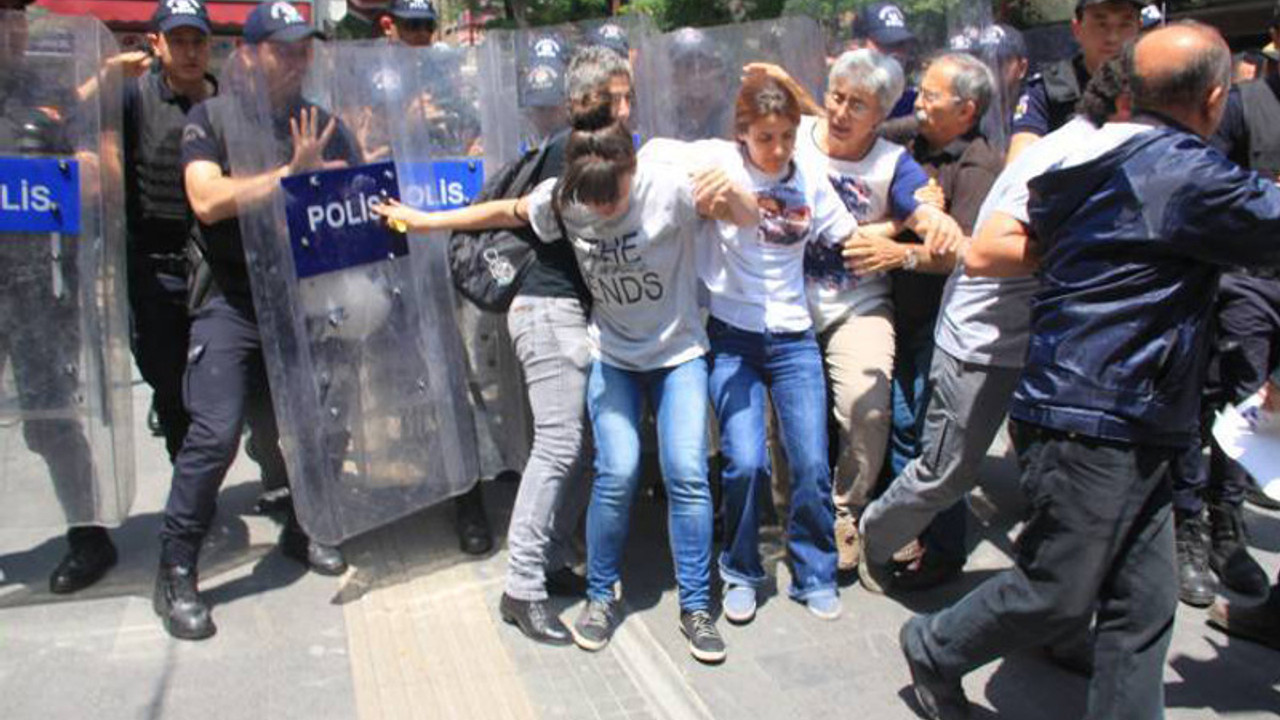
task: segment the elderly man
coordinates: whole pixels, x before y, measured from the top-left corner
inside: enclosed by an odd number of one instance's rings
[[[199,228],[198,244],[204,260],[194,273],[193,319],[185,382],[191,426],[174,464],[174,475],[161,529],[161,554],[153,605],[172,637],[195,640],[211,637],[216,631],[208,607],[198,595],[196,565],[201,545],[215,513],[218,490],[235,456],[242,427],[247,417],[260,441],[260,452],[275,456],[274,463],[283,468],[262,353],[262,343],[252,300],[239,220],[240,208],[269,198],[283,177],[336,164],[359,164],[359,153],[337,121],[301,98],[302,84],[311,56],[310,40],[318,34],[294,7],[284,2],[265,2],[256,7],[245,22],[245,47],[237,58],[248,67],[236,69],[266,78],[277,132],[292,134],[292,157],[282,157],[276,170],[254,176],[233,176],[227,142],[228,124],[244,117],[242,87],[193,107],[183,131],[181,152],[185,189]],[[341,574],[346,566],[339,549],[310,542],[291,513],[279,541],[285,554],[325,574]]]
[[[1118,102],[1128,89],[1119,57],[1105,64],[1087,86],[1077,117],[1004,169],[979,213],[977,234],[965,257],[965,262],[949,277],[935,334],[936,345],[929,377],[934,389],[928,401],[920,456],[910,462],[893,483],[862,515],[862,553],[858,571],[865,588],[891,588],[894,578],[890,561],[894,551],[921,533],[936,514],[958,503],[976,482],[979,467],[1000,426],[1021,373],[1030,333],[1030,302],[1039,282],[1029,274],[1035,265],[1026,262],[1028,181],[1088,142],[1100,125],[1118,115],[1127,118],[1127,102]],[[962,559],[966,550],[963,544],[953,550]]]
[[[899,635],[920,704],[931,718],[968,718],[969,705],[960,682],[965,673],[1021,647],[1052,642],[1078,630],[1096,610],[1097,636],[1086,718],[1143,720],[1163,717],[1163,664],[1171,637],[1177,585],[1173,559],[1170,468],[1197,436],[1199,387],[1207,359],[1210,304],[1222,265],[1280,263],[1280,190],[1270,180],[1239,168],[1205,143],[1220,121],[1230,84],[1230,51],[1217,32],[1194,23],[1154,31],[1137,42],[1132,78],[1134,122],[1108,124],[1054,169],[1032,180],[1028,218],[1040,252],[1041,287],[1035,298],[1027,363],[1010,411],[1032,513],[1019,540],[1014,567],[985,582],[949,610],[909,620]]]
[[[979,124],[994,95],[995,80],[988,66],[967,53],[948,53],[935,58],[925,71],[916,105],[919,130],[910,145],[911,154],[943,192],[947,211],[967,237],[972,233],[979,208],[1000,170],[1003,159],[980,132]],[[892,290],[894,313],[895,353],[891,387],[892,416],[888,460],[882,469],[886,481],[898,476],[920,452],[921,429],[930,392],[929,373],[934,345],[933,333],[946,279],[955,265],[955,253],[919,245],[919,250],[909,250],[905,261],[892,272]],[[958,574],[964,562],[964,507],[958,506],[940,517],[926,542],[926,552],[898,579],[903,587],[926,587]],[[870,244],[846,246],[846,258],[862,271],[878,269],[865,258],[884,251]]]
[[[1071,59],[1051,64],[1029,81],[1015,108],[1008,157],[1010,162],[1036,139],[1062,126],[1073,116],[1075,106],[1090,78],[1102,64],[1119,53],[1126,43],[1136,37],[1142,28],[1141,11],[1147,0],[1077,0],[1071,26],[1072,32],[1082,51]]]

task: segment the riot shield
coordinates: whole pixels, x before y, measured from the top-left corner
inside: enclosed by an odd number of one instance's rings
[[[125,519],[134,495],[134,470],[123,221],[120,80],[100,71],[117,49],[107,29],[96,18],[49,16],[27,18],[24,12],[0,11],[0,225],[0,460],[0,527],[48,528],[84,524],[116,525]]]
[[[1007,146],[1012,115],[1012,103],[1016,98],[1012,96],[1003,81],[1006,65],[1010,59],[1007,52],[1010,38],[1005,37],[1006,32],[1017,32],[995,23],[991,3],[980,0],[958,0],[947,8],[947,26],[948,48],[953,51],[967,52],[983,61],[992,71],[994,86],[990,104],[981,121],[980,128],[990,144],[1002,152]]]
[[[286,177],[268,201],[241,205],[239,219],[273,401],[298,518],[313,540],[334,544],[466,491],[478,477],[475,435],[465,392],[465,363],[446,300],[447,282],[422,243],[409,243],[379,224],[367,208],[384,197],[409,195],[395,163],[364,164],[364,157],[389,159],[398,143],[392,110],[414,89],[424,89],[441,78],[458,80],[457,70],[435,65],[429,57],[397,58],[388,44],[314,43],[309,57],[299,44],[286,47],[290,57],[265,63],[263,52],[277,52],[270,44],[241,48],[227,69],[224,89],[232,98],[219,122],[225,129],[233,176],[250,177],[286,166],[294,150],[288,120],[316,107],[336,128],[325,149],[327,167]],[[459,122],[442,120],[445,131],[458,129]]]
[[[821,98],[825,83],[825,37],[821,28],[814,20],[801,16],[790,16],[777,19],[705,28],[683,28],[662,35],[657,39],[655,51],[645,56],[649,66],[644,76],[648,84],[637,84],[637,95],[655,95],[661,104],[653,112],[658,121],[656,135],[684,140],[733,137],[734,100],[741,83],[742,67],[750,62],[766,62],[781,65],[816,98]],[[658,92],[645,92],[650,86]]]

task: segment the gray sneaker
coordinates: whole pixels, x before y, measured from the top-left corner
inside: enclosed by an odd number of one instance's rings
[[[615,627],[617,607],[616,601],[607,601],[589,600],[572,627],[571,632],[575,642],[582,649],[594,652],[602,649],[609,643]]]
[[[680,619],[681,630],[688,641],[689,651],[695,659],[705,663],[720,663],[726,658],[726,646],[716,627],[710,614],[703,609],[690,612],[681,612]]]

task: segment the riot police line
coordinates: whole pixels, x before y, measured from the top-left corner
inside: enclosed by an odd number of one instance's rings
[[[641,20],[492,33],[475,64],[458,49],[393,42],[324,42],[290,4],[270,1],[252,11],[244,41],[217,78],[188,77],[199,103],[185,103],[153,74],[126,81],[106,30],[91,20],[5,13],[6,171],[6,252],[13,255],[4,301],[33,311],[6,313],[6,346],[26,446],[44,460],[6,451],[7,482],[24,494],[23,521],[70,525],[71,552],[50,581],[58,592],[95,582],[116,560],[105,529],[127,517],[133,484],[126,302],[178,306],[184,345],[180,409],[173,406],[175,352],[146,380],[169,399],[162,427],[187,426],[169,448],[175,471],[163,526],[154,607],[174,637],[201,640],[216,631],[198,589],[198,555],[245,424],[266,483],[284,489],[282,549],[320,572],[343,573],[341,542],[475,489],[476,478],[524,467],[508,541],[510,556],[500,615],[536,641],[601,649],[621,618],[614,588],[643,435],[656,433],[681,596],[680,628],[698,660],[724,660],[709,593],[713,557],[727,588],[720,604],[730,622],[750,623],[762,574],[757,543],[761,494],[770,486],[791,515],[792,598],[826,621],[842,613],[835,573],[856,569],[868,589],[894,592],[954,580],[964,564],[936,499],[901,547],[868,545],[868,520],[929,492],[930,460],[958,452],[928,420],[938,401],[919,388],[961,380],[961,370],[939,369],[956,345],[934,344],[933,323],[946,323],[963,281],[961,238],[979,236],[984,200],[1001,171],[1009,114],[1008,35],[975,7],[957,15],[952,50],[924,64],[914,106],[918,124],[900,146],[882,139],[907,79],[889,47],[904,40],[901,10],[877,5],[868,21],[873,42],[824,69],[819,26],[804,17],[661,34]],[[182,32],[209,35],[208,16],[195,0],[165,0],[154,21],[178,67]],[[949,658],[948,674],[915,678],[925,711],[949,718],[967,658]],[[864,416],[842,415],[838,386],[871,367],[893,377]],[[718,430],[725,526],[724,551],[714,557],[706,425]],[[454,283],[468,267],[489,268],[504,317],[458,300]],[[398,0],[388,24],[403,35],[435,18],[429,2]],[[589,602],[571,629],[547,612],[548,593],[586,594]],[[511,178],[522,189],[464,209],[495,171],[527,164]],[[929,633],[914,622],[902,642],[914,672],[926,673]],[[453,251],[479,239],[510,254],[467,267]],[[1105,9],[1136,21],[1138,2],[1078,2],[1078,23]],[[572,535],[586,509],[587,578],[573,573]],[[1120,48],[1092,56],[1085,42],[1079,96]],[[835,330],[855,327],[852,344],[881,343],[875,357],[848,358]],[[1031,444],[1056,443],[1057,415],[1018,416],[1046,428]],[[853,440],[874,424],[887,449],[860,447]],[[836,398],[830,440],[846,456],[828,459],[828,384]],[[993,418],[995,432],[1019,372],[1014,368]],[[963,496],[976,469],[947,470]],[[1181,28],[1185,42],[1214,43],[1204,30]],[[869,504],[880,480],[898,491]],[[164,236],[140,256],[129,243]],[[184,186],[179,213],[164,190]],[[527,233],[515,245],[487,232]],[[140,272],[150,279],[149,295],[133,289]],[[1026,108],[1012,111],[1015,144]],[[557,176],[576,189],[564,203]],[[885,226],[874,240],[854,229]],[[624,279],[651,290],[629,295]]]

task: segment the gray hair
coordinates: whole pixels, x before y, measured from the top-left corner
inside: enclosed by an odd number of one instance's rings
[[[1215,29],[1193,20],[1184,20],[1167,27],[1184,27],[1197,31],[1207,40],[1182,66],[1162,68],[1162,72],[1146,77],[1136,71],[1133,58],[1136,53],[1129,54],[1130,82],[1135,110],[1162,110],[1193,106],[1200,104],[1215,86],[1231,87],[1232,68],[1230,51]]]
[[[631,81],[631,69],[627,61],[616,52],[603,46],[593,45],[581,49],[575,53],[569,63],[566,79],[566,87],[568,100],[571,105],[580,105],[593,104],[607,89],[609,81],[615,76],[622,75]]]
[[[859,49],[848,51],[839,56],[829,72],[828,87],[833,87],[838,80],[843,80],[855,89],[872,93],[880,105],[881,119],[888,115],[903,93],[905,84],[904,74],[900,65],[894,58],[872,49]]]
[[[936,56],[931,63],[946,62],[956,70],[952,78],[952,92],[961,102],[972,101],[975,106],[974,125],[979,124],[993,100],[996,85],[994,75],[988,65],[972,55],[964,52],[948,52]]]

